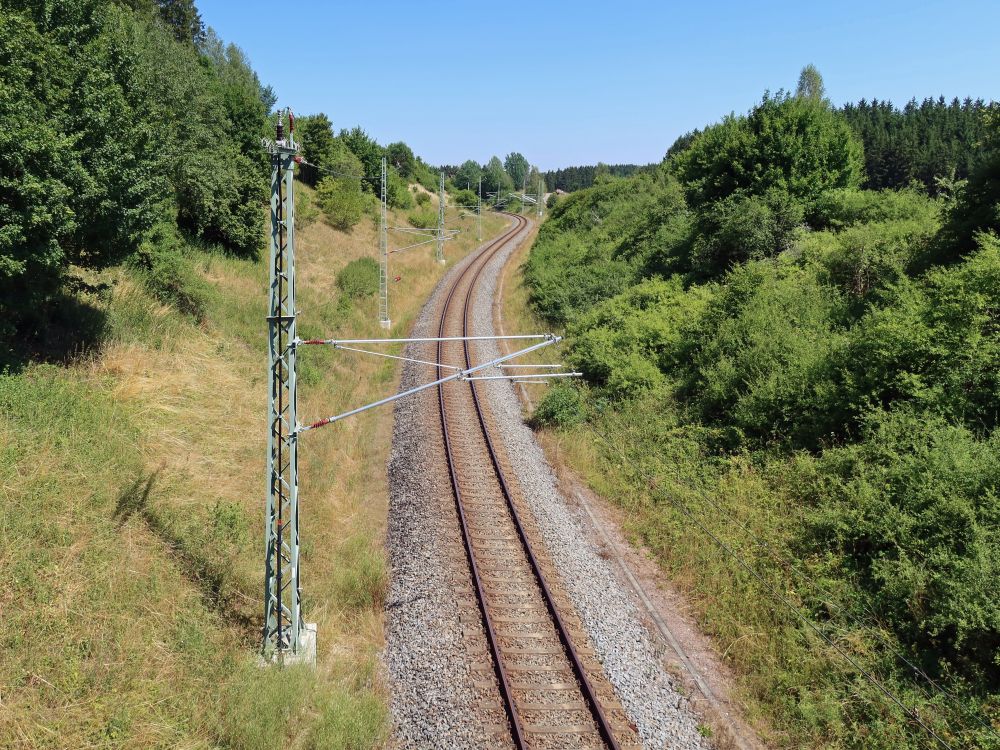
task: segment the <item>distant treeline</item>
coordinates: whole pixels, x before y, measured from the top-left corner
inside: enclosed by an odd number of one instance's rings
[[[598,174],[604,174],[615,177],[627,177],[639,173],[652,170],[656,165],[617,164],[613,165],[597,164],[598,165],[579,166],[547,171],[543,173],[548,191],[561,190],[571,192],[589,187],[593,185]]]
[[[948,100],[940,98],[925,98],[921,103],[913,99],[900,109],[887,100],[863,100],[839,108],[864,145],[866,177],[864,187],[869,189],[900,188],[919,182],[933,195],[942,189],[938,178],[959,180],[967,178],[974,163],[981,157],[984,137],[983,114],[993,105],[981,99]],[[616,165],[599,164],[548,171],[544,173],[548,190],[560,189],[569,192],[591,187],[597,174],[602,173],[617,177],[626,177],[652,169],[653,165],[620,164]],[[668,150],[667,157],[685,150],[701,131],[696,129],[679,137]]]

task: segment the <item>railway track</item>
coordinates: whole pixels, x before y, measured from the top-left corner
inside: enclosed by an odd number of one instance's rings
[[[638,739],[589,644],[588,639],[544,554],[533,540],[538,536],[528,516],[524,498],[501,444],[492,436],[490,413],[474,382],[450,382],[439,386],[437,399],[444,451],[464,547],[493,670],[515,748],[612,748],[639,747]],[[472,336],[472,308],[478,280],[492,257],[527,226],[527,220],[511,214],[515,226],[482,249],[453,282],[441,310],[438,331],[439,337]],[[474,365],[474,342],[444,341],[437,343],[437,363]]]

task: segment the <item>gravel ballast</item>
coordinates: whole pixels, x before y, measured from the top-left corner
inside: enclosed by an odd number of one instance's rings
[[[390,467],[390,507],[388,539],[391,579],[386,621],[385,667],[390,688],[395,744],[400,747],[497,748],[507,740],[487,734],[475,715],[479,708],[456,599],[467,595],[468,581],[457,579],[445,559],[455,540],[453,500],[445,471],[430,451],[440,444],[440,425],[433,420],[434,389],[397,402]],[[573,602],[608,677],[647,748],[708,748],[709,744],[698,731],[700,721],[661,663],[663,644],[643,626],[638,607],[612,567],[600,554],[577,510],[559,494],[557,480],[531,430],[524,423],[515,388],[509,381],[480,381],[479,396],[485,396],[501,440],[530,504],[530,510],[550,558],[561,573],[563,588]],[[473,307],[474,330],[477,335],[494,335],[493,308],[496,285],[507,259],[529,232],[530,225],[495,255],[481,276]],[[435,335],[437,317],[446,289],[463,264],[458,265],[442,280],[414,328],[413,336]],[[426,366],[406,364],[400,389],[426,382],[429,370]],[[496,342],[481,342],[475,351],[477,362],[501,356]],[[412,346],[407,355],[424,358],[431,350]]]

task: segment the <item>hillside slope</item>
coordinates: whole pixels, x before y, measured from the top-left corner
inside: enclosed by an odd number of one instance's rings
[[[0,745],[13,748],[110,747],[260,748],[291,740],[299,747],[368,747],[380,744],[385,732],[384,698],[375,672],[385,580],[382,542],[391,410],[377,410],[309,435],[301,450],[303,585],[307,617],[320,625],[318,670],[257,668],[263,573],[261,542],[266,431],[266,262],[192,250],[184,255],[170,305],[153,295],[145,273],[120,266],[91,276],[76,302],[105,324],[93,351],[65,365],[27,364],[20,373],[0,375],[0,564],[12,581],[0,598],[6,621],[0,640]],[[350,260],[375,254],[374,222],[366,216],[348,235],[317,221],[298,233],[300,335],[379,336],[374,294],[352,299],[339,290],[335,278]],[[327,415],[390,393],[398,371],[393,362],[312,349],[299,358],[302,420]],[[425,247],[393,257],[391,300],[395,334],[403,334],[443,269]],[[475,246],[475,220],[449,215],[449,224],[466,230],[445,248],[452,260]],[[487,215],[483,236],[496,235],[505,220]],[[179,310],[183,299],[198,299],[196,314]]]
[[[932,198],[915,189],[864,191],[864,153],[842,116],[820,97],[782,95],[765,97],[750,113],[710,126],[656,171],[625,179],[607,178],[560,201],[541,230],[524,272],[535,312],[567,330],[567,361],[585,374],[586,388],[553,387],[535,410],[535,423],[557,431],[574,465],[600,493],[622,507],[628,531],[655,555],[671,582],[687,592],[702,627],[738,674],[750,717],[770,726],[770,741],[780,747],[897,748],[998,747],[1000,610],[992,590],[1000,565],[998,388],[1000,283],[1000,145],[996,119],[983,121],[990,134],[967,184]]]

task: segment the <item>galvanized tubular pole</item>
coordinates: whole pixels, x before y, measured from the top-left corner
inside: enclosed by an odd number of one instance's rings
[[[443,251],[444,241],[445,203],[445,194],[444,185],[445,177],[444,172],[440,172],[439,179],[439,200],[438,223],[437,227],[436,260],[440,263],[445,263],[444,250]]]
[[[299,530],[297,464],[296,317],[295,294],[294,195],[294,168],[297,149],[291,131],[287,140],[284,136],[283,116],[279,114],[275,143],[267,143],[272,163],[271,186],[270,295],[268,325],[270,394],[269,401],[265,544],[264,622],[262,637],[262,656],[265,663],[288,663],[294,661],[315,661],[315,627],[306,628],[301,616],[301,595],[299,575]]]
[[[381,162],[381,193],[379,239],[379,254],[380,258],[379,273],[379,321],[382,328],[387,329],[391,326],[388,308],[388,249],[387,206],[387,166],[386,157],[383,156]]]

